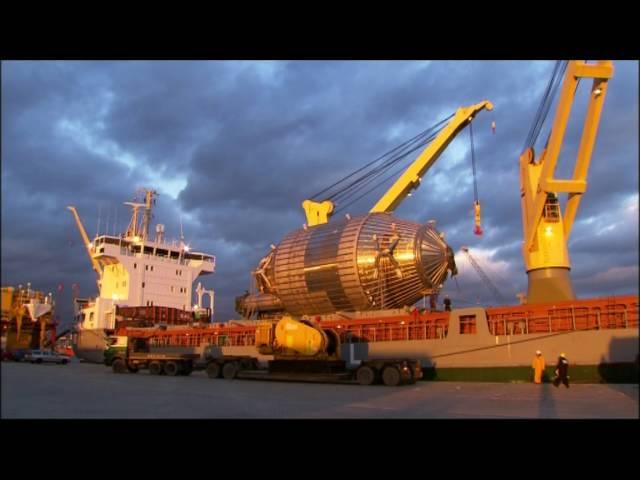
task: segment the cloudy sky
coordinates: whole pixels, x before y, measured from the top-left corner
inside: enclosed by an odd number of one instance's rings
[[[468,129],[457,137],[426,176],[419,190],[396,210],[397,216],[420,222],[435,219],[454,251],[466,245],[507,300],[516,303],[516,292],[526,291],[527,282],[520,250],[522,239],[518,170],[518,158],[554,64],[548,61],[176,61],[20,62],[2,62],[2,285],[26,284],[55,293],[61,283],[65,289],[57,295],[58,312],[64,322],[71,318],[71,284],[78,283],[82,297],[95,294],[94,275],[67,205],[76,205],[90,235],[95,235],[100,211],[100,233],[125,230],[130,211],[125,205],[140,187],[154,187],[159,193],[154,222],[166,224],[167,238],[179,238],[181,218],[185,236],[193,249],[217,255],[217,273],[202,278],[205,286],[216,290],[216,321],[234,318],[233,298],[249,287],[250,272],[273,243],[304,223],[301,201],[457,110],[487,98],[495,104],[494,112],[481,112],[474,123],[479,195],[482,204],[484,236],[473,236],[473,188]],[[579,297],[638,293],[638,62],[616,60],[590,168],[588,190],[583,199],[569,245],[574,287]],[[461,253],[456,255],[460,275],[444,287],[457,305],[495,302],[491,293]],[[581,82],[556,175],[572,174],[590,81]],[[350,207],[350,214],[365,213],[383,192],[379,189]],[[540,137],[545,141],[554,108]],[[491,121],[496,121],[496,135],[491,132]]]

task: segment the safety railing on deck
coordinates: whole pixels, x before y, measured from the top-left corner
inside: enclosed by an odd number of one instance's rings
[[[223,330],[213,331],[201,331],[199,332],[194,329],[194,333],[172,332],[169,330],[156,335],[150,339],[150,344],[155,347],[166,346],[197,347],[203,345],[228,346],[250,346],[255,345],[255,331],[252,329],[243,329],[243,331],[235,331],[227,332]]]
[[[491,335],[514,335],[622,328],[638,328],[638,296],[628,296],[605,299],[581,300],[555,305],[522,305],[486,309],[488,327]],[[347,343],[443,339],[447,337],[449,326],[449,311],[419,315],[409,314],[376,320],[374,316],[366,319],[320,322],[324,328],[334,328],[339,334],[342,342]],[[255,346],[255,327],[220,327],[211,328],[167,330],[158,334],[151,339],[152,345],[197,347],[203,345],[228,346]],[[461,335],[475,335],[480,319],[472,315],[459,316]]]
[[[507,307],[488,309],[487,316],[490,332],[494,335],[511,335],[537,333],[547,333],[573,331],[627,328],[638,328],[638,297],[612,297],[614,298],[579,301],[558,306],[540,305],[527,305],[516,307]]]

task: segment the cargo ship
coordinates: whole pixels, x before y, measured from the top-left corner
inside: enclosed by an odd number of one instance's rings
[[[581,198],[586,193],[586,179],[601,112],[613,66],[612,61],[584,62],[558,62],[519,161],[522,217],[524,238],[522,252],[529,283],[527,294],[521,296],[521,304],[486,308],[480,307],[424,312],[414,307],[421,298],[437,295],[447,278],[457,273],[453,252],[433,223],[420,224],[394,217],[396,207],[420,185],[422,178],[455,136],[469,125],[480,111],[494,109],[489,100],[461,108],[447,118],[303,202],[307,223],[289,234],[262,258],[253,273],[253,292],[237,299],[235,308],[246,320],[201,328],[171,328],[153,335],[157,346],[218,349],[222,355],[255,355],[256,330],[261,321],[275,321],[287,314],[339,332],[343,358],[353,362],[374,358],[412,357],[420,360],[424,368],[439,372],[437,377],[461,375],[488,380],[502,374],[512,379],[526,379],[535,352],[540,349],[550,365],[564,352],[576,368],[574,376],[609,381],[613,375],[637,382],[638,360],[638,294],[578,300],[571,282],[568,243]],[[593,79],[585,122],[573,176],[567,179],[555,178],[555,170],[579,80],[587,78]],[[376,178],[382,178],[411,152],[426,147],[375,204],[366,216],[330,218],[370,191],[361,191]],[[558,88],[560,92],[556,114],[545,148],[537,155],[533,148]],[[474,197],[474,233],[481,236],[480,201]],[[563,213],[558,194],[568,194]],[[471,154],[473,163],[473,139],[471,135]]]
[[[78,298],[74,300],[75,329],[72,336],[75,353],[82,360],[102,363],[105,351],[109,346],[116,328],[121,325],[137,326],[167,324],[185,325],[193,323],[210,321],[214,307],[214,290],[205,290],[199,283],[197,290],[192,287],[198,276],[214,273],[216,260],[214,255],[193,251],[183,238],[169,242],[165,238],[164,225],[157,224],[154,238],[148,235],[156,193],[152,190],[140,190],[139,197],[132,202],[124,202],[133,209],[127,231],[119,235],[97,235],[90,241],[75,207],[68,207],[74,216],[97,280],[98,295],[93,298]],[[203,302],[209,295],[209,306],[205,307]],[[194,294],[198,297],[193,303]]]

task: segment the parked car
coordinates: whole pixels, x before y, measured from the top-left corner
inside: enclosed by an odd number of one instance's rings
[[[44,362],[66,364],[69,362],[69,357],[59,354],[55,352],[43,350],[33,350],[25,355],[25,361],[28,361],[32,363],[46,363]]]
[[[26,354],[30,351],[26,349],[17,349],[19,350],[14,350],[11,354],[13,361],[20,362],[24,361],[25,359]]]

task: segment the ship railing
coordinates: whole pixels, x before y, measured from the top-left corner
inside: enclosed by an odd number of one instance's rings
[[[350,328],[342,327],[338,329],[341,337],[341,341],[345,343],[357,343],[391,341],[422,340],[444,339],[448,331],[448,324],[442,319],[436,320],[402,320],[399,322],[390,322],[367,325],[361,325]]]
[[[144,253],[143,255],[139,252],[131,251],[127,246],[120,246],[120,254],[124,256],[134,257],[146,259],[151,259],[174,264],[179,265],[188,266],[189,261],[183,258],[172,258],[168,256],[162,255],[155,255]]]
[[[199,347],[204,345],[225,346],[255,346],[255,331],[250,330],[238,332],[213,332],[215,331],[191,333],[170,334],[161,335],[150,339],[150,344],[155,347],[165,347],[169,346],[176,347]]]
[[[629,302],[612,299],[584,306],[578,305],[572,305],[560,307],[542,307],[530,306],[529,310],[498,312],[488,314],[489,329],[492,335],[514,335],[534,333],[548,333],[572,331],[633,328],[638,326],[638,302]]]
[[[489,330],[492,335],[520,335],[538,333],[548,333],[619,328],[638,328],[638,304],[637,300],[590,301],[587,305],[570,305],[559,308],[544,306],[524,306],[520,309],[515,307],[504,308],[486,311]],[[427,318],[396,317],[377,321],[345,320],[336,325],[332,322],[326,327],[337,329],[342,342],[350,343],[417,340],[440,340],[447,337],[449,322],[449,315]],[[168,334],[152,339],[156,343],[169,346],[186,346],[197,347],[203,345],[230,346],[255,346],[255,327],[231,327],[213,328],[209,327],[195,330],[190,334]],[[461,333],[474,334],[477,326],[474,320],[461,318]]]

